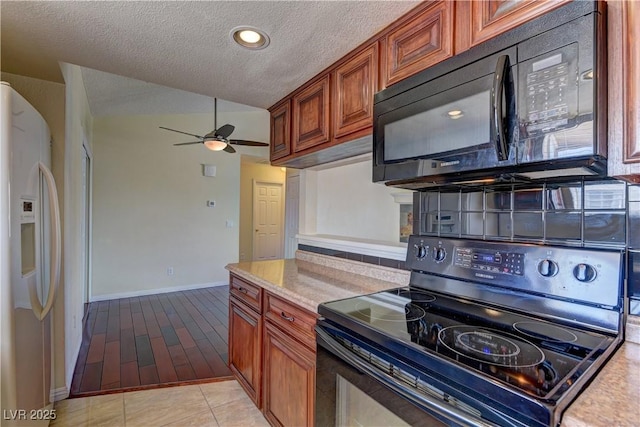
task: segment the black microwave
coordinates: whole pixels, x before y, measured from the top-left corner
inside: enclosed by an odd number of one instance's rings
[[[508,182],[583,177],[601,177],[606,175],[606,53],[604,3],[577,0],[419,73],[376,94],[374,100],[373,157],[373,181],[404,188],[416,189],[445,184],[486,184],[502,181]]]

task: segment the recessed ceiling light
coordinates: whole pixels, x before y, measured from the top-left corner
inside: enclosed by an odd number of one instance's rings
[[[231,30],[230,35],[231,39],[239,45],[245,48],[253,50],[258,50],[266,48],[269,44],[270,40],[266,33],[256,28],[247,26],[239,26],[241,27],[236,27]]]

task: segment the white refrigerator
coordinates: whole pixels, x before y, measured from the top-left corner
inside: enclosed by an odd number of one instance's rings
[[[0,153],[0,217],[1,221],[0,271],[1,287],[0,302],[1,400],[2,408],[0,421],[2,426],[46,426],[53,416],[51,391],[53,375],[52,326],[52,308],[59,282],[61,249],[60,218],[55,182],[50,170],[51,154],[49,129],[44,119],[25,99],[6,83],[1,82]]]

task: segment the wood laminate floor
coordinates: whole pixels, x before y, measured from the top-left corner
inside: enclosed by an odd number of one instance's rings
[[[210,381],[216,379],[229,379],[231,374],[227,366],[228,336],[228,286],[216,287],[90,303],[88,310],[82,342],[71,386],[71,397],[88,396],[124,390],[136,390],[166,386]]]

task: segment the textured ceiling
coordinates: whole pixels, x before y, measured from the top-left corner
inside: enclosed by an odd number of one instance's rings
[[[140,114],[141,103],[173,111],[174,105],[191,106],[192,112],[211,111],[210,96],[260,108],[267,108],[416,5],[416,1],[32,1],[4,1],[0,1],[2,71],[48,80],[62,82],[58,61],[66,62],[89,68],[83,72],[93,114],[112,114],[133,109]],[[268,32],[271,45],[264,50],[248,51],[232,43],[229,35],[230,29],[242,25],[254,26]],[[184,91],[206,96],[191,98]],[[171,91],[155,85],[180,90]]]

